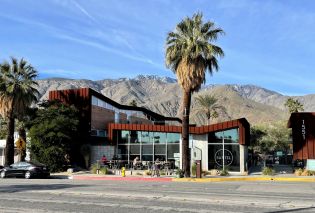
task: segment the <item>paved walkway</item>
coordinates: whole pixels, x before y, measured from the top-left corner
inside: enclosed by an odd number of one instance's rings
[[[275,165],[274,168],[276,174],[272,176],[266,176],[262,175],[260,166],[255,167],[250,169],[250,175],[241,175],[219,176],[207,176],[199,179],[197,178],[176,178],[176,176],[165,176],[157,177],[134,175],[126,175],[126,177],[122,177],[120,174],[114,175],[102,175],[92,174],[88,171],[83,171],[71,174],[67,173],[62,173],[52,174],[53,178],[69,179],[80,180],[106,180],[129,181],[139,181],[162,182],[216,182],[223,182],[230,181],[228,182],[239,181],[273,181],[296,182],[315,182],[315,176],[294,176],[292,167],[283,165]]]

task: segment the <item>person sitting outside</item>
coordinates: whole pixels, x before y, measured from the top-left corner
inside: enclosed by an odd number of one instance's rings
[[[140,166],[141,163],[139,157],[137,156],[133,161],[133,168],[136,169]]]
[[[105,166],[108,161],[105,155],[103,155],[101,159],[102,164]]]

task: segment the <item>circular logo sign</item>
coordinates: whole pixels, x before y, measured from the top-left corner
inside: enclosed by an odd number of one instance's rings
[[[215,154],[215,161],[219,166],[223,166],[223,162],[224,162],[224,166],[228,166],[232,164],[233,160],[233,155],[229,150],[225,149],[222,149],[218,150]],[[223,154],[224,151],[224,156]]]

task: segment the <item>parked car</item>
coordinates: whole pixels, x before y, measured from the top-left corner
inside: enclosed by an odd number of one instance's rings
[[[0,170],[0,176],[1,178],[12,177],[23,177],[27,179],[34,177],[41,177],[46,178],[50,176],[49,170],[47,166],[44,165],[39,163],[29,162],[18,162],[8,166],[10,167],[5,167]]]

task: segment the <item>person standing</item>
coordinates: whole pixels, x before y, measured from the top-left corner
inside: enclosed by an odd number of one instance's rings
[[[150,176],[154,177],[156,175],[158,177],[160,177],[160,170],[159,172],[160,166],[160,161],[158,157],[155,162],[152,166],[152,175]]]

